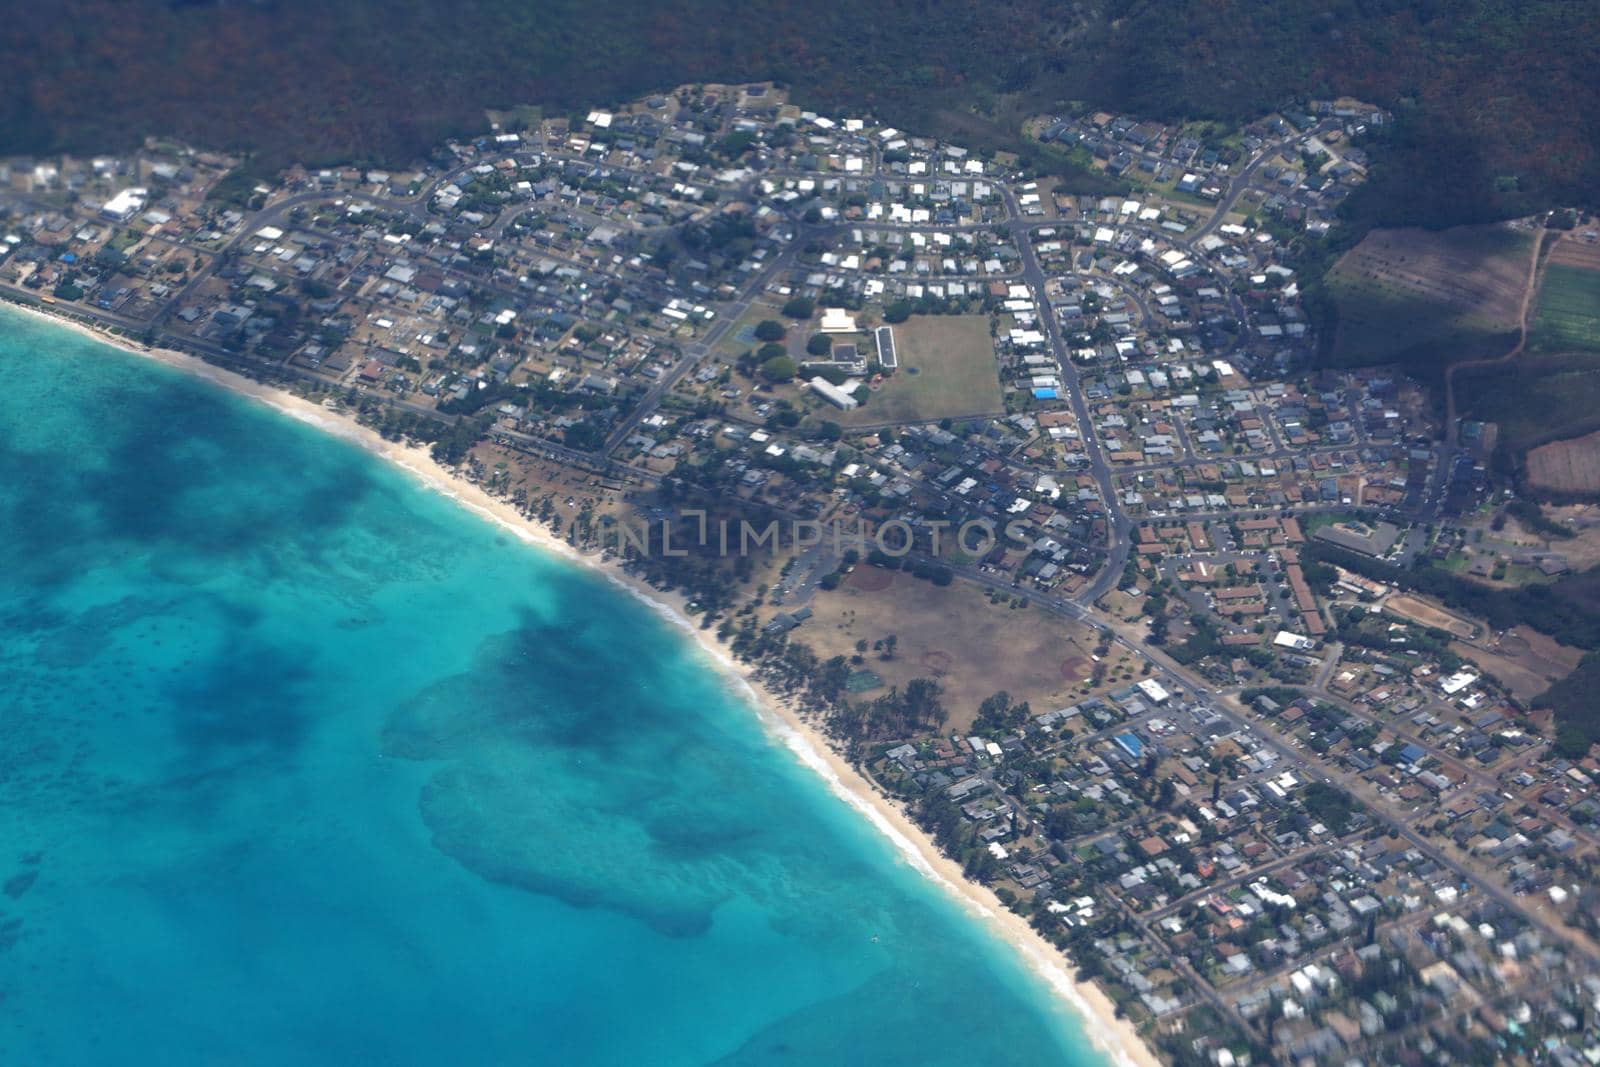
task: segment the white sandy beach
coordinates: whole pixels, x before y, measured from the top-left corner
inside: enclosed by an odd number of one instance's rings
[[[451,498],[530,543],[605,574],[693,637],[720,671],[742,689],[772,731],[843,800],[866,816],[893,844],[907,862],[948,891],[999,936],[1009,943],[1078,1015],[1079,1027],[1094,1045],[1124,1067],[1154,1067],[1161,1062],[1128,1021],[1117,1017],[1111,1001],[1096,985],[1076,981],[1065,957],[985,887],[967,880],[958,864],[944,856],[900,808],[835,751],[829,740],[731,658],[711,633],[689,620],[681,596],[663,594],[597,556],[583,555],[505,502],[437,463],[426,448],[396,444],[339,412],[176,351],[144,347],[62,316],[10,303],[14,310],[84,334],[102,343],[157,362],[265,404],[286,415],[355,444],[409,472],[428,487]]]

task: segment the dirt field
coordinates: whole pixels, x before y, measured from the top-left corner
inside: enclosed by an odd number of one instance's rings
[[[1471,639],[1481,631],[1479,626],[1463,618],[1409,594],[1393,594],[1383,601],[1382,608],[1389,613],[1424,626],[1441,630],[1462,638]]]
[[[1600,271],[1600,239],[1583,237],[1580,233],[1567,233],[1550,250],[1547,260],[1550,266],[1561,265]]]
[[[1574,572],[1582,572],[1600,564],[1600,506],[1592,504],[1575,504],[1556,507],[1546,507],[1546,513],[1552,518],[1578,530],[1576,537],[1559,541],[1561,554],[1565,556]]]
[[[1494,648],[1485,649],[1455,641],[1450,645],[1454,652],[1478,665],[1509,688],[1513,696],[1525,703],[1571,672],[1583,656],[1583,650],[1563,646],[1538,631],[1520,627],[1507,632]]]
[[[1521,298],[1526,282],[1530,232],[1496,224],[1433,232],[1413,228],[1373,231],[1340,259],[1329,276],[1329,286],[1340,307],[1335,359],[1341,364],[1360,365],[1406,358],[1419,348],[1453,345],[1453,351],[1428,354],[1446,362],[1497,354],[1498,339],[1517,329]]]
[[[988,315],[916,316],[892,326],[901,367],[874,392],[866,404],[836,420],[847,426],[889,422],[932,421],[942,418],[992,414],[1003,410],[994,345],[989,330]]]
[[[1495,226],[1462,228],[1438,232],[1413,229],[1374,230],[1342,258],[1335,269],[1341,280],[1375,285],[1392,292],[1424,299],[1475,313],[1488,322],[1508,328],[1515,325],[1526,275],[1528,233]]]
[[[1527,476],[1531,484],[1541,488],[1566,492],[1600,492],[1600,431],[1572,439],[1543,445],[1530,451],[1527,456]]]
[[[815,615],[795,635],[823,658],[856,655],[856,641],[865,639],[869,646],[858,669],[871,669],[889,685],[905,686],[914,677],[935,677],[942,684],[951,729],[969,726],[982,700],[1003,688],[1016,700],[1026,700],[1037,714],[1082,700],[1095,666],[1091,658],[1098,638],[1093,630],[1032,608],[1012,610],[1007,599],[992,604],[985,592],[964,582],[941,588],[903,573],[859,565],[837,591],[819,593],[810,603]],[[1115,651],[1106,656],[1106,689],[1126,673],[1137,679],[1131,660]],[[898,639],[893,660],[884,660],[870,647],[891,633]]]

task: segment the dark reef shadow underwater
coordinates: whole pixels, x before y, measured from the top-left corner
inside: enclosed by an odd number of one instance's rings
[[[973,1064],[1099,1062],[1050,993],[772,738],[684,637],[596,578],[524,547],[353,448],[215,389],[0,308],[0,897],[0,1064],[91,1064]]]

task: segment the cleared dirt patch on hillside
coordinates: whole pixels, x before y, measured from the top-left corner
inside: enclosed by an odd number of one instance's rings
[[[1583,656],[1583,650],[1569,648],[1530,628],[1519,627],[1507,632],[1495,645],[1485,648],[1457,641],[1451,644],[1452,651],[1488,672],[1509,688],[1513,696],[1527,703],[1573,671]]]
[[[1600,493],[1600,431],[1569,440],[1552,442],[1533,449],[1527,454],[1526,475],[1529,483],[1538,488],[1569,493]]]
[[[1501,354],[1517,330],[1527,275],[1531,230],[1497,223],[1435,232],[1412,228],[1373,231],[1342,257],[1329,274],[1326,285],[1338,308],[1332,361],[1339,366],[1402,362],[1427,377],[1449,363]]]
[[[1547,261],[1552,266],[1560,265],[1600,271],[1600,238],[1591,238],[1570,234],[1566,234],[1551,248]]]
[[[1565,505],[1548,505],[1544,507],[1547,516],[1576,530],[1575,537],[1551,543],[1551,547],[1566,557],[1573,572],[1580,573],[1600,565],[1600,505],[1588,503]]]

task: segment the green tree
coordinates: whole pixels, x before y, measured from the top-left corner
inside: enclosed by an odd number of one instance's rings
[[[784,354],[769,359],[761,364],[761,374],[768,381],[774,383],[781,383],[793,380],[797,371],[795,361]]]

